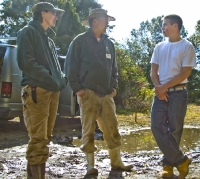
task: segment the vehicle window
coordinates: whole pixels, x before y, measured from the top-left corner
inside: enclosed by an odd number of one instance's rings
[[[4,58],[4,56],[6,51],[6,47],[0,47],[0,74],[1,76],[2,69]]]

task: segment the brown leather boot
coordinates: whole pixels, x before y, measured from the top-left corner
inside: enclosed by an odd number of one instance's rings
[[[31,171],[31,169],[29,163],[27,163],[27,179],[33,179],[32,176],[33,178]]]
[[[45,163],[38,165],[30,165],[32,175],[32,179],[45,179]]]

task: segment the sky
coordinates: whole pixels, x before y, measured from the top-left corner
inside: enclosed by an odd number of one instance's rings
[[[108,15],[115,17],[117,21],[113,21],[108,24],[112,25],[116,25],[112,33],[108,35],[118,41],[122,41],[129,37],[132,29],[137,29],[140,27],[140,23],[144,21],[149,20],[149,21],[153,18],[159,16],[171,14],[176,14],[180,16],[183,20],[183,24],[187,31],[189,36],[195,32],[195,26],[200,18],[200,0],[98,0],[98,3],[102,4],[104,9],[108,10]]]

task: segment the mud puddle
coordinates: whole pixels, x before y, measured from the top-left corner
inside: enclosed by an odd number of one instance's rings
[[[147,151],[148,152],[153,151],[153,152],[157,151],[157,153],[161,153],[160,152],[156,143],[153,136],[150,128],[145,128],[147,129],[137,130],[120,130],[120,133],[122,137],[122,146],[121,148],[122,152],[134,153],[137,152],[143,151],[143,152]],[[186,152],[200,152],[200,129],[198,128],[184,128],[182,139],[180,146],[183,151]],[[107,149],[105,142],[101,140],[96,140],[96,145],[98,146],[99,150],[103,150]],[[74,146],[80,146],[81,144],[80,138],[79,140],[78,137],[74,137],[72,142]]]
[[[131,172],[126,172],[111,170],[109,156],[104,141],[96,139],[95,144],[99,147],[95,154],[96,167],[98,168],[99,172],[98,176],[86,176],[86,165],[85,154],[78,148],[81,144],[80,137],[81,139],[81,130],[80,126],[70,126],[63,125],[55,127],[53,141],[49,146],[50,150],[50,156],[46,164],[46,179],[55,179],[59,178],[70,179],[141,179],[157,179],[161,178],[160,174],[162,169],[159,162],[162,155],[158,149],[151,132],[150,128],[143,128],[139,130],[136,128],[130,129],[120,128],[120,132],[122,136],[122,151],[121,155],[124,163],[132,163],[134,166]],[[19,129],[19,126],[13,126],[5,125],[0,132],[0,179],[26,179],[26,164],[25,153],[28,141],[27,132]],[[186,179],[200,179],[200,129],[191,127],[184,129],[183,136],[181,143],[181,148],[193,161],[190,167],[190,171]],[[178,173],[176,169],[174,169],[174,175],[173,179],[177,178]],[[100,133],[99,138],[101,139]]]

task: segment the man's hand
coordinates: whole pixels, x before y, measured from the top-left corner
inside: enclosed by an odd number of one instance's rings
[[[82,97],[85,95],[86,91],[85,89],[82,89],[77,92],[76,93],[77,96]]]
[[[166,91],[167,91],[166,87],[163,86],[163,85],[159,85],[155,87],[155,93],[159,100],[166,100],[164,101],[168,102],[168,97],[169,97]]]
[[[164,85],[159,85],[155,87],[155,92],[156,96],[159,96],[165,93],[166,93],[167,89]]]
[[[113,88],[113,93],[115,97],[117,93],[117,92],[115,88]]]
[[[157,96],[159,100],[166,100],[164,101],[168,102],[168,97],[169,97],[167,93],[165,91],[165,93],[158,96]]]

